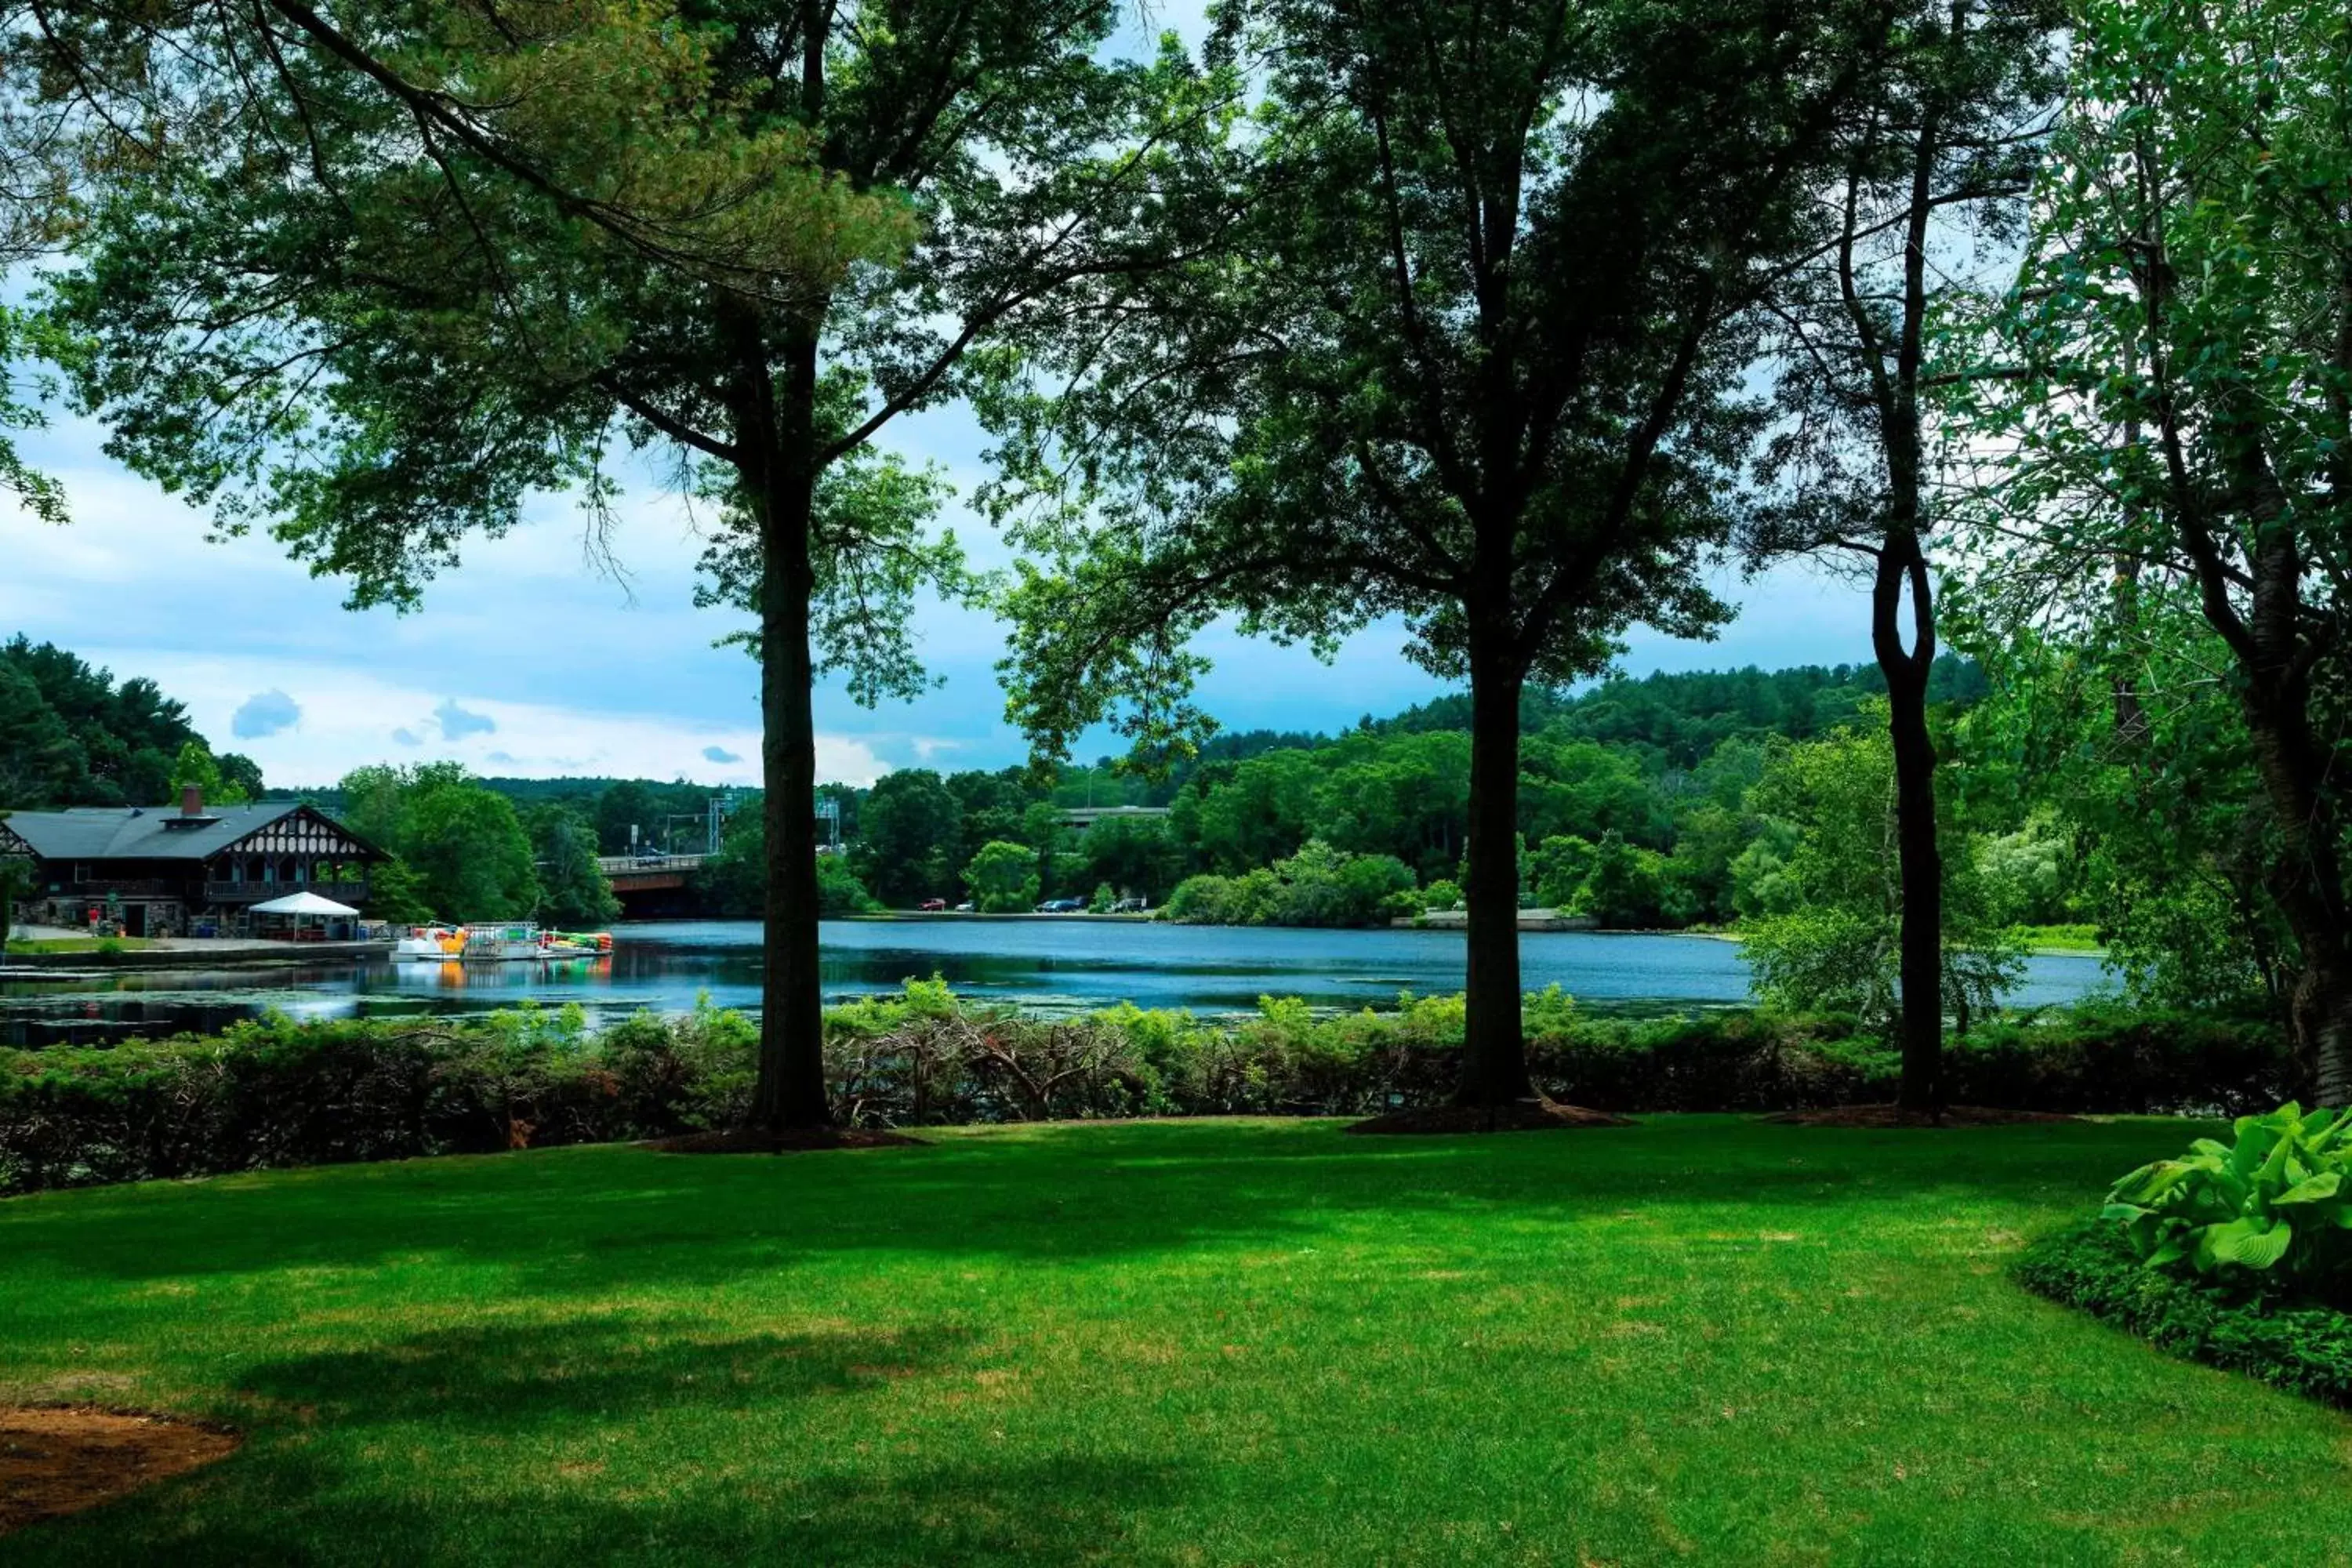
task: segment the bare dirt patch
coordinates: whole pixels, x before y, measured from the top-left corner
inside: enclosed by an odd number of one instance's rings
[[[1366,1134],[1451,1134],[1533,1131],[1561,1131],[1635,1125],[1632,1121],[1612,1114],[1538,1098],[1493,1108],[1450,1106],[1432,1106],[1391,1112],[1348,1126],[1346,1132]]]
[[[648,1142],[639,1146],[659,1152],[683,1154],[719,1154],[770,1153],[898,1146],[928,1146],[924,1141],[892,1131],[866,1129],[823,1128],[789,1131],[780,1134],[757,1130],[737,1129],[706,1131]]]
[[[2072,1121],[2079,1119],[2069,1114],[1963,1105],[1948,1106],[1934,1115],[1906,1110],[1892,1104],[1868,1104],[1775,1113],[1760,1119],[1768,1122],[1795,1126],[1874,1129],[1989,1126]]]
[[[147,1414],[80,1407],[0,1407],[0,1536],[37,1522],[86,1510],[225,1458],[240,1445],[239,1435],[225,1427]]]

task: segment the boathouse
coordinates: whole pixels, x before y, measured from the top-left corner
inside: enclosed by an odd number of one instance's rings
[[[16,913],[21,921],[83,928],[95,922],[118,927],[124,935],[246,934],[252,905],[304,889],[345,904],[365,905],[370,869],[390,857],[308,804],[283,801],[207,808],[197,790],[189,788],[178,807],[123,807],[15,812],[0,822],[0,853],[30,858],[35,869]]]

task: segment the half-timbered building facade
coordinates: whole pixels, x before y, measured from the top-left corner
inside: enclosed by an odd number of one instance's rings
[[[37,923],[83,927],[94,920],[118,923],[127,935],[239,933],[250,906],[302,889],[355,907],[366,902],[370,868],[389,857],[311,805],[288,801],[209,808],[190,790],[178,808],[87,808],[12,814],[0,824],[0,854],[14,846],[35,862],[32,885],[17,918]]]

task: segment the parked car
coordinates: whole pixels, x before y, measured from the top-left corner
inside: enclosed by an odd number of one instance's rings
[[[1109,912],[1116,914],[1126,913],[1139,913],[1148,912],[1149,908],[1148,901],[1141,898],[1127,898],[1116,901],[1110,908]]]
[[[946,900],[942,898],[934,897],[921,901],[919,907],[919,912],[945,912],[949,907]]]
[[[1036,913],[1066,913],[1081,911],[1087,907],[1087,900],[1079,898],[1061,898],[1046,900],[1036,907]]]
[[[973,912],[975,906],[971,900],[965,900],[954,905],[955,912]]]

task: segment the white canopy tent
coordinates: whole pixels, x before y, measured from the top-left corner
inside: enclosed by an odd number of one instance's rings
[[[251,911],[257,914],[355,918],[361,913],[355,909],[308,891],[303,891],[254,905]]]
[[[326,935],[326,921],[358,920],[360,910],[309,891],[299,891],[252,906],[253,916],[285,920],[289,932],[294,940],[322,940]]]

